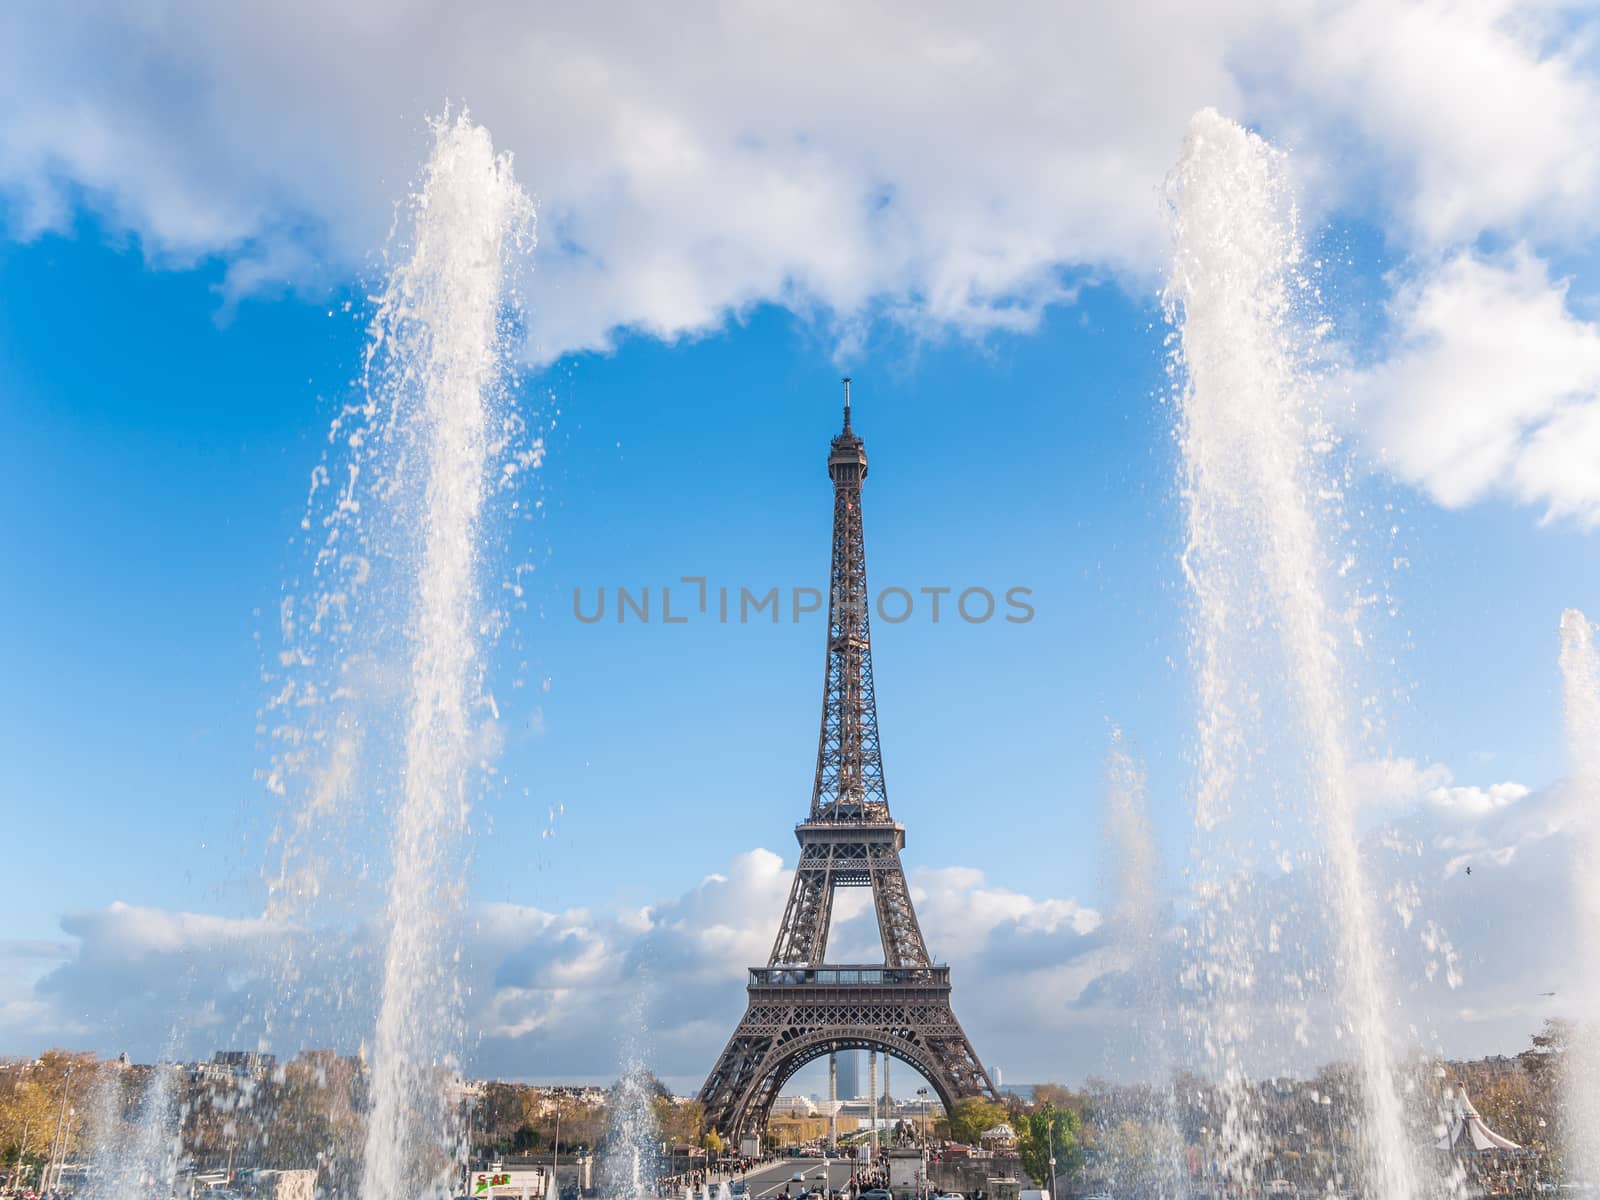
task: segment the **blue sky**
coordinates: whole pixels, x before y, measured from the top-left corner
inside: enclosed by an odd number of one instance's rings
[[[531,487],[544,515],[518,529],[510,557],[538,564],[512,639],[545,687],[501,693],[504,784],[480,803],[469,882],[473,904],[515,907],[503,958],[571,972],[571,990],[538,1033],[484,1018],[485,1065],[528,1076],[603,1075],[613,1051],[565,1052],[583,1034],[578,944],[600,947],[594,994],[622,992],[638,954],[686,978],[684,1006],[658,1006],[663,1071],[689,1084],[737,1014],[740,961],[764,957],[782,865],[809,797],[821,683],[822,623],[580,624],[572,591],[671,584],[686,574],[759,590],[823,584],[831,508],[824,458],[848,372],[873,466],[864,504],[873,585],[1031,588],[1033,622],[877,624],[874,648],[889,794],[929,908],[932,948],[972,974],[1001,962],[1007,930],[1055,947],[1057,974],[996,976],[1059,998],[1054,1008],[974,998],[968,1032],[1016,1077],[1099,1069],[1091,1019],[1067,1003],[1098,971],[1091,942],[1109,868],[1100,829],[1107,736],[1118,724],[1149,768],[1152,821],[1175,896],[1189,849],[1194,725],[1166,359],[1159,190],[1193,109],[1212,102],[1290,147],[1351,396],[1365,567],[1393,580],[1397,615],[1382,619],[1362,683],[1383,696],[1386,730],[1363,750],[1398,779],[1394,819],[1421,821],[1512,782],[1538,801],[1565,774],[1555,627],[1564,606],[1600,609],[1591,426],[1600,410],[1591,198],[1600,199],[1600,173],[1566,124],[1600,106],[1582,27],[1539,27],[1515,4],[1454,15],[1423,6],[1385,31],[1381,6],[1349,4],[1312,23],[1240,10],[1217,22],[1219,47],[1151,33],[1148,97],[1102,78],[1119,109],[1093,127],[1042,101],[1008,109],[1045,68],[1025,39],[939,15],[929,44],[852,93],[865,117],[804,91],[776,33],[730,17],[717,34],[774,71],[768,82],[722,64],[721,85],[748,89],[744,124],[727,119],[691,68],[647,64],[634,37],[593,29],[571,8],[537,28],[501,11],[423,56],[421,26],[378,35],[330,17],[325,42],[393,56],[401,78],[336,79],[327,47],[283,44],[252,17],[191,32],[133,19],[145,63],[185,66],[161,84],[123,64],[97,75],[110,35],[71,18],[7,17],[40,53],[3,97],[12,128],[0,154],[0,381],[6,561],[0,773],[10,887],[0,942],[18,971],[0,998],[0,1053],[71,1040],[106,1050],[159,1047],[166,982],[142,979],[152,1004],[135,1015],[100,989],[216,956],[243,935],[187,927],[174,913],[244,921],[262,910],[263,839],[278,814],[259,781],[262,646],[298,560],[293,538],[328,421],[355,386],[384,229],[428,145],[423,119],[445,95],[467,97],[541,205],[521,374],[549,452]],[[1406,124],[1391,62],[1425,18],[1511,91],[1527,71],[1524,148],[1453,99],[1473,82],[1439,64],[1435,95],[1452,99]],[[1462,917],[1469,995],[1419,1003],[1460,1051],[1515,1050],[1540,1015],[1485,992],[1501,933]],[[229,74],[254,36],[267,59],[332,89],[321,114],[256,69]],[[1014,66],[1017,91],[973,75],[965,109],[935,99],[943,72],[985,57]],[[649,907],[685,944],[632,946],[628,913]],[[1340,51],[1298,77],[1268,68],[1321,38]],[[689,935],[719,906],[741,917],[720,951]],[[1136,37],[1110,20],[1069,52],[1075,61]],[[1459,426],[1502,449],[1477,456],[1448,449]],[[530,57],[520,67],[491,53],[496,28]],[[1438,367],[1470,361],[1478,393]],[[581,62],[607,77],[603,114]],[[519,93],[520,71],[564,62]],[[86,969],[125,952],[124,975]],[[864,44],[895,35],[863,19]]]

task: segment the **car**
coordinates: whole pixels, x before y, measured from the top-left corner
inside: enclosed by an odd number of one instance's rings
[[[735,1197],[742,1197],[747,1195],[749,1191],[749,1185],[747,1181],[742,1179],[732,1182],[730,1189],[731,1195]]]
[[[803,1184],[805,1181],[805,1173],[802,1171],[795,1171],[790,1178],[790,1182]]]
[[[823,1167],[816,1170],[813,1174],[814,1179],[826,1180],[828,1172],[826,1167]]]
[[[938,1200],[966,1200],[965,1196],[961,1193],[957,1192],[944,1193]],[[1109,1200],[1109,1197],[1102,1197],[1101,1200]],[[1094,1198],[1085,1198],[1085,1200],[1094,1200]]]
[[[874,1188],[861,1193],[859,1200],[892,1200],[891,1194],[888,1189],[878,1188]]]

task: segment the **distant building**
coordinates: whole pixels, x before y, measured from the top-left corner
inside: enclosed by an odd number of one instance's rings
[[[819,1106],[806,1096],[796,1095],[779,1096],[772,1106],[773,1115],[802,1116],[816,1116]]]
[[[277,1056],[269,1053],[239,1050],[224,1050],[215,1052],[210,1062],[193,1064],[191,1076],[197,1079],[261,1079],[277,1070]]]
[[[837,1054],[837,1095],[842,1101],[859,1097],[862,1093],[859,1051],[844,1051]]]
[[[1453,1062],[1446,1064],[1457,1078],[1468,1077],[1480,1082],[1491,1079],[1522,1073],[1524,1068],[1519,1058],[1502,1055],[1493,1055],[1481,1059]]]

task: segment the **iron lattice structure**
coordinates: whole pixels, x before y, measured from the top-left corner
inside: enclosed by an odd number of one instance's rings
[[[915,914],[900,859],[906,832],[890,815],[882,763],[873,682],[861,493],[867,470],[866,446],[851,428],[849,380],[845,380],[844,428],[832,441],[827,467],[835,489],[824,698],[815,778],[809,816],[796,830],[800,853],[791,892],[767,967],[750,969],[747,1010],[700,1092],[709,1126],[729,1136],[764,1127],[783,1084],[806,1064],[828,1053],[856,1049],[879,1050],[909,1064],[928,1080],[947,1108],[960,1098],[996,1092],[951,1008],[949,968],[933,964]],[[871,887],[884,957],[881,964],[831,965],[825,961],[835,888]]]

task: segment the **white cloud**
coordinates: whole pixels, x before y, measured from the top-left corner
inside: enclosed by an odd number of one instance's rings
[[[1600,518],[1596,330],[1569,312],[1567,290],[1528,248],[1484,260],[1471,247],[1522,241],[1548,256],[1586,249],[1600,213],[1600,97],[1591,9],[1540,0],[1321,0],[1312,4],[1050,6],[1004,22],[956,0],[878,11],[826,0],[799,9],[738,5],[699,10],[692,21],[661,5],[477,4],[469,17],[439,0],[328,5],[291,0],[276,5],[13,5],[0,12],[0,184],[17,234],[68,226],[81,205],[137,236],[156,263],[181,266],[215,255],[225,264],[224,308],[259,290],[323,287],[373,263],[427,145],[423,118],[448,100],[469,102],[540,202],[540,243],[528,274],[531,359],[611,346],[622,328],[670,340],[709,332],[765,303],[814,317],[846,352],[880,319],[932,336],[1032,329],[1046,306],[1071,302],[1084,278],[1113,278],[1138,295],[1152,294],[1169,245],[1159,190],[1193,111],[1212,105],[1290,148],[1308,208],[1375,220],[1409,278],[1390,303],[1394,354],[1359,379],[1368,442],[1402,478],[1448,507],[1500,495],[1591,526]]]
[[[771,851],[756,848],[682,895],[642,910],[549,912],[508,903],[474,904],[461,931],[474,1069],[502,1076],[605,1078],[616,1069],[616,1038],[641,994],[657,1070],[686,1088],[696,1084],[741,1014],[745,968],[765,962],[789,889],[792,867]],[[321,931],[318,936],[264,919],[236,919],[117,905],[67,916],[62,927],[76,945],[0,945],[0,960],[15,966],[39,958],[26,983],[0,995],[0,1046],[25,1053],[54,1040],[150,1057],[165,1050],[176,1027],[179,1052],[202,1056],[223,1045],[255,1045],[262,1037],[284,1051],[308,1044],[353,1047],[369,1032],[359,1023],[374,1010],[376,954],[371,926]],[[1036,900],[989,884],[981,871],[954,868],[914,872],[913,886],[926,936],[957,971],[959,1007],[974,1014],[995,1054],[1028,1045],[1018,1020],[1041,1004],[1037,991],[1012,985],[1031,976],[1060,979],[1064,968],[1084,975],[1070,993],[1045,990],[1056,1018],[1090,974],[1080,961],[1094,950],[1098,915],[1069,900]],[[832,958],[856,945],[868,962],[880,955],[867,891],[850,889],[836,906]]]
[[[1594,199],[1600,190],[1600,147],[1588,133],[1600,119],[1600,93],[1583,37],[1573,35],[1577,9],[1515,0],[1439,0],[1427,3],[1351,0],[1293,8],[1298,19],[1265,20],[1260,53],[1245,59],[1242,68],[1264,113],[1283,112],[1279,133],[1298,151],[1317,159],[1318,185],[1346,198],[1352,189],[1371,189],[1391,215],[1397,242],[1436,249],[1474,240],[1487,230],[1507,234],[1582,234],[1595,229]]]
[[[1441,764],[1420,765],[1410,758],[1388,758],[1359,763],[1351,769],[1348,787],[1359,804],[1379,810],[1412,805],[1425,794],[1448,783],[1452,777],[1449,769]]]
[[[504,1077],[609,1078],[617,1068],[620,1038],[641,998],[653,1066],[682,1089],[695,1087],[742,1013],[744,968],[765,961],[790,883],[791,864],[756,848],[686,892],[641,910],[550,912],[508,903],[474,904],[462,931],[471,1070]],[[1445,769],[1398,763],[1373,772],[1401,782],[1386,801],[1387,823],[1368,837],[1365,854],[1373,895],[1384,897],[1379,935],[1391,952],[1392,980],[1416,1039],[1455,1054],[1512,1052],[1575,991],[1566,948],[1581,936],[1572,895],[1571,836],[1577,798],[1565,787],[1536,792],[1518,784],[1454,785]],[[52,1040],[150,1056],[166,1047],[176,1024],[180,1053],[203,1054],[221,1045],[357,1045],[367,1032],[377,957],[370,927],[307,933],[258,919],[233,919],[116,906],[67,917],[63,928],[76,945],[0,944],[0,958],[19,981],[0,993],[0,1050],[26,1053]],[[909,875],[920,920],[934,955],[952,965],[957,1013],[984,1059],[1014,1078],[1138,1072],[1198,1059],[1195,1047],[1152,1045],[1150,1031],[1177,1014],[1186,997],[1174,984],[1202,956],[1206,903],[1175,897],[1153,975],[1130,970],[1131,948],[1117,945],[1096,911],[1070,899],[1033,897],[996,883],[976,869],[921,867]],[[1328,1055],[1327,1040],[1306,1035],[1327,1019],[1329,933],[1314,862],[1301,871],[1264,874],[1228,902],[1264,949],[1254,1001],[1259,1025],[1250,1048],[1264,1070],[1306,1069]],[[829,958],[877,958],[876,922],[862,889],[841,893]],[[271,1013],[262,1012],[267,996],[285,997]]]
[[[1240,0],[1200,6],[1147,3],[1035,9],[1006,21],[957,0],[877,11],[830,0],[802,7],[732,6],[700,10],[691,22],[671,7],[481,4],[468,15],[436,0],[329,5],[292,0],[270,6],[12,6],[0,15],[0,174],[22,232],[65,223],[80,202],[139,235],[155,259],[181,263],[214,253],[227,260],[229,294],[341,277],[381,245],[394,205],[423,153],[422,117],[449,98],[469,101],[540,201],[542,239],[530,285],[535,358],[608,343],[619,326],[670,338],[706,331],[760,302],[821,314],[846,332],[882,312],[924,331],[1030,328],[1043,306],[1071,296],[1070,271],[1109,272],[1144,290],[1166,256],[1159,188],[1191,112],[1211,104],[1290,142],[1334,201],[1396,213],[1402,239],[1426,242],[1587,226],[1598,197],[1595,80],[1582,69],[1576,32],[1551,22],[1543,5],[1506,0],[1402,5],[1366,0],[1272,7]]]
[[[1486,787],[1474,786],[1441,787],[1430,790],[1427,797],[1430,804],[1440,810],[1475,818],[1482,817],[1524,799],[1532,791],[1527,786],[1513,782],[1503,782]]]
[[[1497,259],[1463,251],[1401,288],[1390,304],[1397,343],[1386,361],[1352,379],[1368,442],[1400,478],[1420,487],[1438,503],[1454,509],[1495,493],[1544,509],[1548,518],[1572,518],[1590,527],[1600,521],[1600,478],[1593,469],[1600,456],[1600,329],[1569,312],[1567,283],[1551,279],[1546,264],[1521,245]]]

